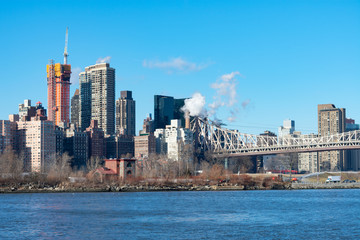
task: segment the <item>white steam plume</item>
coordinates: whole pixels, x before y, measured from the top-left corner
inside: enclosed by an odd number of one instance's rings
[[[192,116],[198,116],[205,115],[205,108],[204,110],[205,102],[205,97],[199,93],[197,92],[198,93],[194,93],[191,98],[187,99],[185,99],[185,103],[183,107],[180,109],[184,112],[188,111],[191,117]]]

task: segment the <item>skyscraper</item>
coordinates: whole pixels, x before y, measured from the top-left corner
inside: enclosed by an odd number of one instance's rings
[[[318,136],[326,136],[344,132],[345,130],[345,122],[346,112],[344,108],[337,108],[332,104],[318,104]],[[341,150],[339,151],[331,151],[319,152],[319,156],[318,160],[319,162],[320,171],[335,170],[346,170],[347,166],[346,165],[346,160],[345,151]]]
[[[70,85],[71,65],[67,63],[67,55],[68,57],[67,48],[67,44],[68,28],[66,31],[66,39],[64,53],[64,64],[56,63],[55,65],[53,60],[50,60],[47,66],[47,74],[48,96],[48,119],[54,122],[56,126],[61,122],[70,123]]]
[[[116,133],[119,134],[124,135],[135,136],[135,102],[132,97],[132,92],[130,91],[121,91],[121,95],[120,97],[116,102]]]
[[[77,129],[79,127],[79,123],[80,109],[79,91],[77,88],[74,94],[74,95],[71,100],[71,123],[76,125]]]
[[[115,69],[110,67],[109,63],[100,63],[85,68],[85,72],[79,74],[80,82],[80,113],[81,130],[86,129],[90,124],[90,120],[97,120],[99,127],[103,129],[106,135],[114,134],[115,130]]]
[[[90,78],[86,78],[86,72],[81,72],[79,75],[79,87],[80,91],[79,102],[79,112],[80,110],[79,117],[79,126],[81,131],[83,131],[88,127],[90,126],[91,116],[91,83]]]
[[[155,95],[154,98],[154,109],[155,127],[156,129],[161,128],[165,128],[166,125],[169,125],[171,120],[174,119],[174,98],[169,96]]]

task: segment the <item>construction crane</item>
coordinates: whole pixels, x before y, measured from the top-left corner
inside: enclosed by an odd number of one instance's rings
[[[67,59],[68,55],[67,51],[68,41],[68,28],[67,26],[66,31],[65,43],[64,54],[64,64],[67,64]]]

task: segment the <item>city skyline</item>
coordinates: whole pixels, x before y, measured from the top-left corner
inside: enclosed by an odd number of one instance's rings
[[[141,129],[142,122],[148,113],[153,113],[153,95],[165,95],[177,98],[190,98],[196,91],[205,96],[207,108],[221,104],[226,106],[218,109],[216,117],[228,124],[227,128],[258,134],[266,130],[276,131],[284,119],[296,120],[297,130],[306,133],[317,133],[317,105],[330,103],[346,108],[348,117],[359,121],[360,115],[357,105],[360,97],[349,94],[349,87],[355,88],[359,86],[360,71],[358,67],[360,62],[359,29],[360,4],[356,1],[339,2],[335,1],[318,2],[296,1],[280,4],[276,1],[252,2],[248,1],[224,3],[209,2],[205,3],[169,2],[111,2],[99,3],[93,6],[79,2],[73,3],[69,6],[52,3],[35,2],[5,3],[0,13],[0,28],[6,35],[0,42],[5,46],[0,66],[2,71],[1,119],[7,119],[8,114],[16,113],[18,104],[29,98],[35,102],[40,101],[47,107],[46,65],[50,58],[62,63],[65,29],[69,26],[68,62],[72,68],[71,97],[78,86],[78,73],[99,61],[109,61],[116,72],[116,100],[120,95],[121,90],[133,91],[133,98],[137,101],[136,132]],[[234,98],[224,99],[220,86],[224,80],[221,76],[229,77],[227,92],[235,91]],[[19,71],[17,66],[19,61],[26,62]],[[96,21],[85,14],[97,17],[103,21]],[[90,35],[96,26],[98,32]],[[237,118],[233,123],[228,120]]]

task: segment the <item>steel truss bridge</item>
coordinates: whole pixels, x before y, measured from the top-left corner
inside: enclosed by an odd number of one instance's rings
[[[277,154],[326,151],[337,150],[347,150],[360,149],[360,131],[353,131],[341,133],[333,135],[318,137],[307,137],[303,136],[297,137],[286,137],[278,139],[277,137],[272,136],[256,135],[241,133],[236,130],[230,130],[210,122],[209,120],[196,117],[191,122],[191,129],[194,134],[195,148],[200,149],[203,151],[210,151],[214,154],[232,157],[240,156],[263,155]]]

